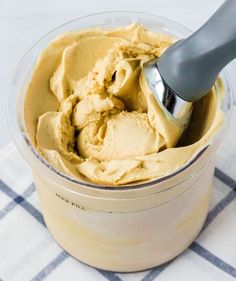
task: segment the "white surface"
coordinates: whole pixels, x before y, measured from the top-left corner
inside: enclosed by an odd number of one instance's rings
[[[64,1],[54,0],[42,0],[38,1],[26,0],[0,0],[0,36],[1,40],[0,47],[0,138],[0,147],[8,142],[9,138],[5,121],[5,111],[6,103],[4,98],[7,94],[7,84],[14,69],[20,59],[33,43],[53,28],[71,19],[84,15],[92,13],[113,10],[130,10],[147,12],[159,15],[173,20],[189,27],[194,30],[207,20],[207,19],[224,0],[126,0],[113,1],[111,0],[68,0]],[[236,90],[236,63],[234,62],[228,67],[231,80],[234,87]]]

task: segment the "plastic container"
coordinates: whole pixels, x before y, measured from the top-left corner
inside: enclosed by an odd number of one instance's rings
[[[118,188],[101,186],[94,184],[81,182],[57,171],[44,160],[31,145],[25,132],[23,117],[23,104],[26,86],[30,78],[32,68],[39,53],[54,37],[66,31],[79,30],[99,26],[106,28],[113,28],[135,22],[141,23],[151,30],[166,33],[178,38],[186,37],[191,33],[188,29],[168,20],[149,14],[130,12],[110,12],[82,17],[62,25],[48,34],[35,44],[22,59],[15,72],[9,88],[8,119],[8,124],[12,138],[21,153],[31,167],[46,224],[57,242],[70,254],[79,260],[90,265],[107,270],[124,272],[139,271],[159,265],[170,260],[186,249],[196,237],[200,231],[207,215],[213,180],[215,154],[225,134],[232,106],[232,93],[226,74],[222,73],[221,77],[223,81],[226,93],[222,107],[225,113],[225,120],[224,125],[218,134],[210,141],[209,145],[203,148],[190,163],[167,177],[140,184],[124,186]]]

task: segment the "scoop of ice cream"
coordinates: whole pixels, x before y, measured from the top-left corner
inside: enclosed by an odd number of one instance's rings
[[[85,179],[97,183],[117,185],[144,180],[148,180],[166,175],[174,171],[189,160],[201,145],[207,142],[215,128],[219,127],[220,121],[214,115],[200,139],[191,145],[176,148],[176,145],[184,130],[185,126],[174,119],[160,107],[146,84],[143,74],[143,63],[159,56],[172,44],[172,39],[165,35],[151,32],[139,25],[133,25],[109,31],[94,29],[64,34],[54,40],[41,54],[37,62],[25,99],[25,122],[27,130],[33,144],[50,163],[63,172],[83,180]],[[189,114],[193,108],[190,106],[184,114]],[[215,95],[211,93],[212,100],[216,102]]]
[[[78,137],[77,144],[80,155],[84,158],[94,158],[100,161],[121,160],[145,155],[157,152],[160,147],[164,145],[164,141],[162,138],[150,124],[146,113],[132,112],[121,112],[112,116],[104,123],[102,122],[92,123],[81,131]]]

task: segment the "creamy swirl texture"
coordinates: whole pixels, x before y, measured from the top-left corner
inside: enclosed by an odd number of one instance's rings
[[[189,128],[183,136],[185,124],[178,122],[165,113],[154,98],[147,85],[143,76],[143,63],[159,56],[172,44],[172,39],[166,35],[151,32],[136,24],[112,30],[106,31],[98,28],[84,31],[66,33],[53,40],[47,48],[43,50],[38,59],[27,92],[24,111],[25,115],[25,126],[33,144],[43,157],[56,168],[65,173],[82,180],[90,181],[100,184],[118,185],[161,177],[173,172],[187,162],[209,139],[220,126],[223,119],[220,109],[220,102],[213,90],[200,103],[199,107],[205,106],[205,116],[202,120],[205,124],[199,127],[194,119],[198,111],[197,105],[193,107],[193,114]],[[190,115],[192,108],[190,103],[188,110]],[[198,128],[198,132],[193,131]]]

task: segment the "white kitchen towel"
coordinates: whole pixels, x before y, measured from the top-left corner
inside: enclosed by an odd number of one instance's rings
[[[149,281],[155,280],[162,281],[224,281],[236,279],[236,161],[236,140],[235,136],[236,124],[236,114],[234,114],[229,132],[218,154],[215,175],[213,193],[209,213],[204,227],[200,235],[185,252],[171,262],[147,271],[127,274],[115,273],[96,269],[83,264],[68,255],[53,239],[46,227],[41,212],[38,198],[28,166],[11,143],[0,151],[0,280],[5,281],[51,280],[60,281]]]

